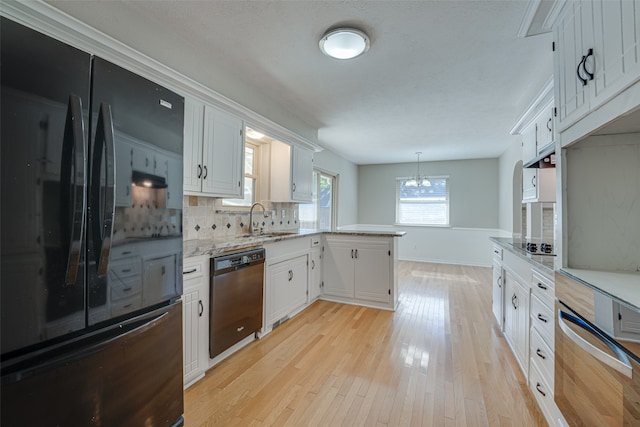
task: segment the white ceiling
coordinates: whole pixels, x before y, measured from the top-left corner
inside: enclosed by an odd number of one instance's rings
[[[422,151],[422,161],[499,157],[511,144],[519,144],[519,138],[509,135],[509,130],[552,74],[551,36],[547,34],[525,38],[516,37],[527,4],[525,0],[491,1],[148,1],[50,1],[54,6],[227,96],[235,90],[242,104],[242,93],[257,93],[318,130],[318,143],[358,164],[389,163],[416,161],[415,151]],[[329,27],[352,24],[368,32],[372,48],[364,55],[349,62],[325,57],[318,48],[318,40]]]

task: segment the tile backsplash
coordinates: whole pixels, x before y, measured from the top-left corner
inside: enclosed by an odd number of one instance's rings
[[[222,205],[222,199],[202,196],[184,196],[183,227],[184,240],[205,239],[225,239],[250,232],[249,219],[250,215],[249,209]],[[262,210],[258,206],[254,210],[254,222],[259,220],[259,225],[264,232],[283,231],[297,231],[300,227],[298,213],[298,205],[294,203],[281,203],[261,202],[267,210],[267,218],[264,217]]]

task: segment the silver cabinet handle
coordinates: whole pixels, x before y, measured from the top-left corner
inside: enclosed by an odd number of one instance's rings
[[[633,378],[633,369],[626,354],[615,343],[608,339],[587,323],[582,320],[559,309],[558,314],[558,323],[562,331],[570,340],[589,354],[604,364],[614,369],[629,378]],[[613,357],[599,349],[587,341],[569,327],[566,323],[565,319],[572,322],[579,327],[597,338],[604,343],[615,352],[618,358]]]

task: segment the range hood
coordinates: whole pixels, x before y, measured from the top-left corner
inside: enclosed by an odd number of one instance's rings
[[[546,147],[541,150],[538,155],[523,165],[523,167],[528,168],[550,168],[556,166],[555,155],[555,143],[551,143]]]
[[[142,172],[136,171],[132,171],[132,183],[137,186],[142,187],[158,189],[167,188],[168,186],[164,177],[162,177]]]

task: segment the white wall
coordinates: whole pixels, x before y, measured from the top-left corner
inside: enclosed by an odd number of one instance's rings
[[[513,192],[513,181],[514,169],[522,157],[521,137],[516,136],[512,145],[505,151],[499,159],[499,175],[498,180],[499,184],[498,189],[499,193],[498,198],[498,225],[502,235],[510,237],[514,231],[513,210],[514,203]]]
[[[429,175],[448,175],[450,179],[450,217],[451,227],[444,228],[434,227],[397,226],[396,228],[408,232],[405,236],[399,239],[399,259],[458,264],[491,266],[491,245],[488,237],[499,235],[498,224],[498,188],[499,164],[498,159],[476,159],[470,160],[431,162],[421,163],[421,171]],[[402,164],[362,165],[358,167],[358,223],[363,224],[390,225],[395,224],[396,186],[396,177],[415,175],[416,167],[415,163],[400,163]]]
[[[337,226],[351,225],[357,223],[358,203],[358,167],[353,163],[326,149],[322,151],[314,154],[314,166],[338,176],[337,206],[338,208],[337,217]]]

